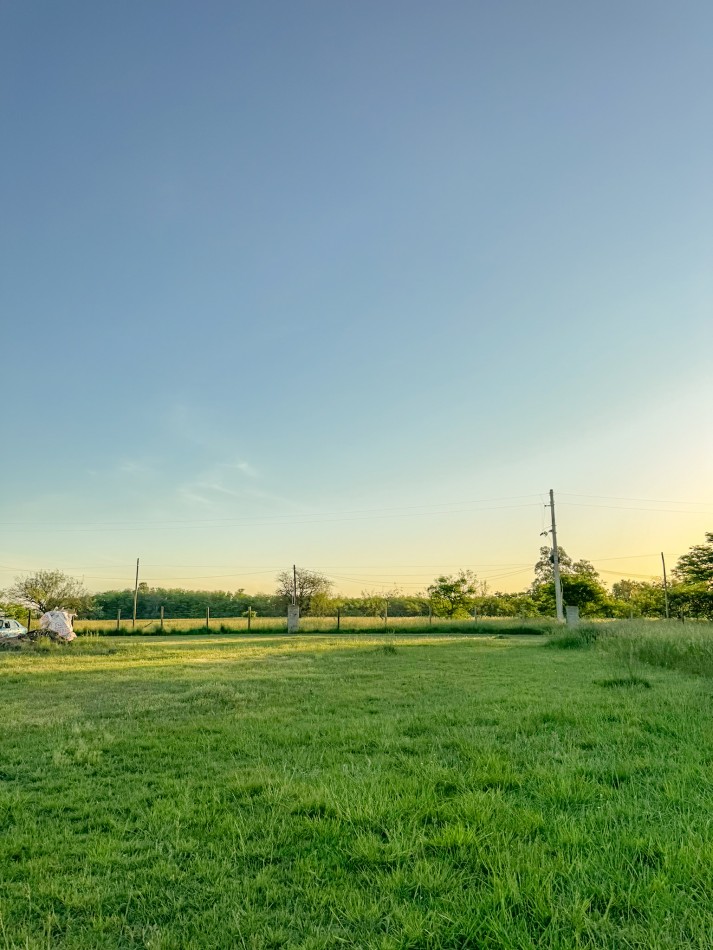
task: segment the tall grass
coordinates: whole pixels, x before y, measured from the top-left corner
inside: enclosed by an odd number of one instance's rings
[[[713,623],[704,621],[690,622],[633,620],[607,623],[585,624],[573,630],[565,629],[557,632],[550,640],[550,645],[563,648],[587,647],[596,644],[597,649],[618,660],[631,671],[635,662],[713,678]]]
[[[600,648],[610,655],[614,655],[628,662],[635,661],[649,665],[713,678],[713,622],[658,622],[634,621],[610,626],[598,641]]]

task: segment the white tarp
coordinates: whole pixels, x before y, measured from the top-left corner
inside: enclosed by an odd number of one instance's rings
[[[60,610],[54,610],[46,613],[40,618],[40,629],[50,631],[66,641],[70,641],[77,638],[72,626],[72,616],[68,611]]]

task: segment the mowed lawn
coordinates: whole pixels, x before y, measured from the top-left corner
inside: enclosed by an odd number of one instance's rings
[[[639,670],[651,687],[610,685],[625,672],[594,650],[549,649],[541,639],[362,638],[201,639],[163,642],[79,641],[69,648],[0,654],[0,948],[528,948],[571,947],[710,948],[713,944],[713,702],[711,680],[664,670]]]

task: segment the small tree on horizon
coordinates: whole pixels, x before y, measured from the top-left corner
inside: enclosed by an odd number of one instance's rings
[[[18,577],[8,592],[9,597],[23,606],[35,609],[43,613],[51,610],[60,609],[68,610],[76,613],[88,610],[91,606],[92,597],[80,581],[58,570],[42,570],[23,578]]]
[[[693,584],[702,583],[713,586],[713,532],[705,532],[706,543],[692,546],[687,553],[680,557],[673,571],[674,577],[686,584]]]
[[[297,567],[296,574],[296,601],[300,609],[300,614],[308,614],[314,600],[318,603],[331,594],[333,583],[325,576],[320,573]],[[277,587],[276,594],[286,606],[292,602],[293,594],[293,571],[284,571],[277,575]]]
[[[480,592],[476,575],[471,570],[461,570],[457,575],[440,575],[427,589],[435,616],[445,616],[451,619],[468,615],[473,606],[475,598]]]

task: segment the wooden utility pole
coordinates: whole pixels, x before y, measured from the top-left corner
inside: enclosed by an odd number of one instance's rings
[[[139,578],[139,558],[137,558],[136,565],[136,571],[135,586],[133,602],[132,628],[135,628],[136,623],[137,609],[138,590]]]
[[[665,614],[665,618],[669,620],[669,611],[668,588],[666,566],[665,561],[664,554],[665,553],[661,552],[661,556],[663,569],[663,582],[664,594]]]
[[[555,589],[556,614],[558,622],[564,622],[564,617],[563,604],[561,583],[559,561],[558,544],[557,540],[555,511],[554,494],[551,488],[549,494],[550,499],[551,519],[554,583]]]
[[[296,565],[293,564],[293,583],[292,602],[294,606],[297,602],[297,586],[296,569]]]

